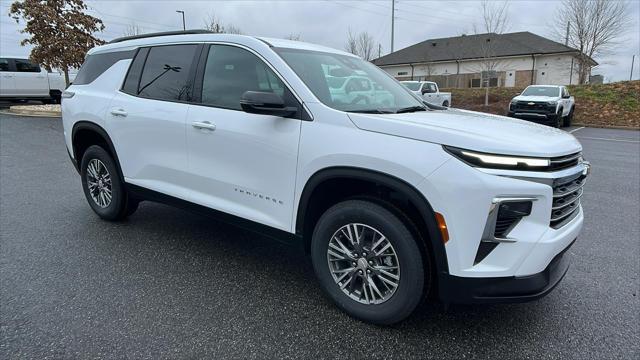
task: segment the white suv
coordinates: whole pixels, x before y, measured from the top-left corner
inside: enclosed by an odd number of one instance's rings
[[[388,324],[405,319],[430,292],[446,303],[477,303],[527,301],[548,294],[568,269],[566,251],[579,234],[584,220],[579,198],[590,166],[582,159],[580,142],[564,131],[505,117],[431,107],[373,64],[347,53],[302,42],[235,35],[186,32],[120,39],[90,51],[75,83],[63,93],[62,108],[66,146],[81,176],[84,193],[91,208],[104,220],[119,220],[133,213],[141,200],[165,202],[219,218],[299,246],[311,256],[320,285],[337,306],[353,316],[373,323]],[[348,102],[343,95],[334,96],[326,79],[354,75],[367,78],[389,96]]]

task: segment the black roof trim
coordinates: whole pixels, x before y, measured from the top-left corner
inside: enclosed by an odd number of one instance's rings
[[[108,42],[109,44],[122,42],[130,40],[147,38],[156,37],[177,35],[181,35],[204,34],[213,34],[213,32],[208,30],[200,29],[193,29],[195,30],[175,31],[149,33],[131,36],[120,37],[112,40]]]

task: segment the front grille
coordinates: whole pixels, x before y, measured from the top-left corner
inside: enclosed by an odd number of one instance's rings
[[[555,106],[548,105],[546,102],[533,102],[532,105],[528,105],[532,102],[524,101],[517,101],[512,107],[512,111],[527,112],[534,112],[538,113],[542,112],[547,113],[551,112],[551,113],[555,112]]]
[[[583,193],[583,187],[587,176],[582,174],[576,174],[578,175],[565,178],[557,179],[553,187],[553,200],[550,221],[550,226],[555,229],[557,229],[565,225],[577,215],[580,204],[580,199]]]
[[[567,168],[573,167],[579,163],[582,156],[581,152],[572,154],[558,157],[554,157],[550,159],[550,164],[546,171],[555,171]]]

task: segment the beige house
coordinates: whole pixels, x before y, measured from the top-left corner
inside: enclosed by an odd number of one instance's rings
[[[454,87],[463,88],[488,86],[513,87],[523,87],[533,84],[570,85],[579,83],[579,51],[559,43],[529,32],[515,32],[517,33],[497,34],[493,33],[427,40],[373,60],[373,63],[380,67],[399,80],[425,80],[436,81],[441,88]],[[592,59],[588,58],[589,68],[598,64]]]

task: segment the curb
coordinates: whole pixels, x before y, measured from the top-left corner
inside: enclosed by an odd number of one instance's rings
[[[14,115],[26,116],[49,117],[61,117],[61,112],[57,111],[29,110],[31,109],[17,109],[13,107],[9,107],[9,109],[5,112]]]

